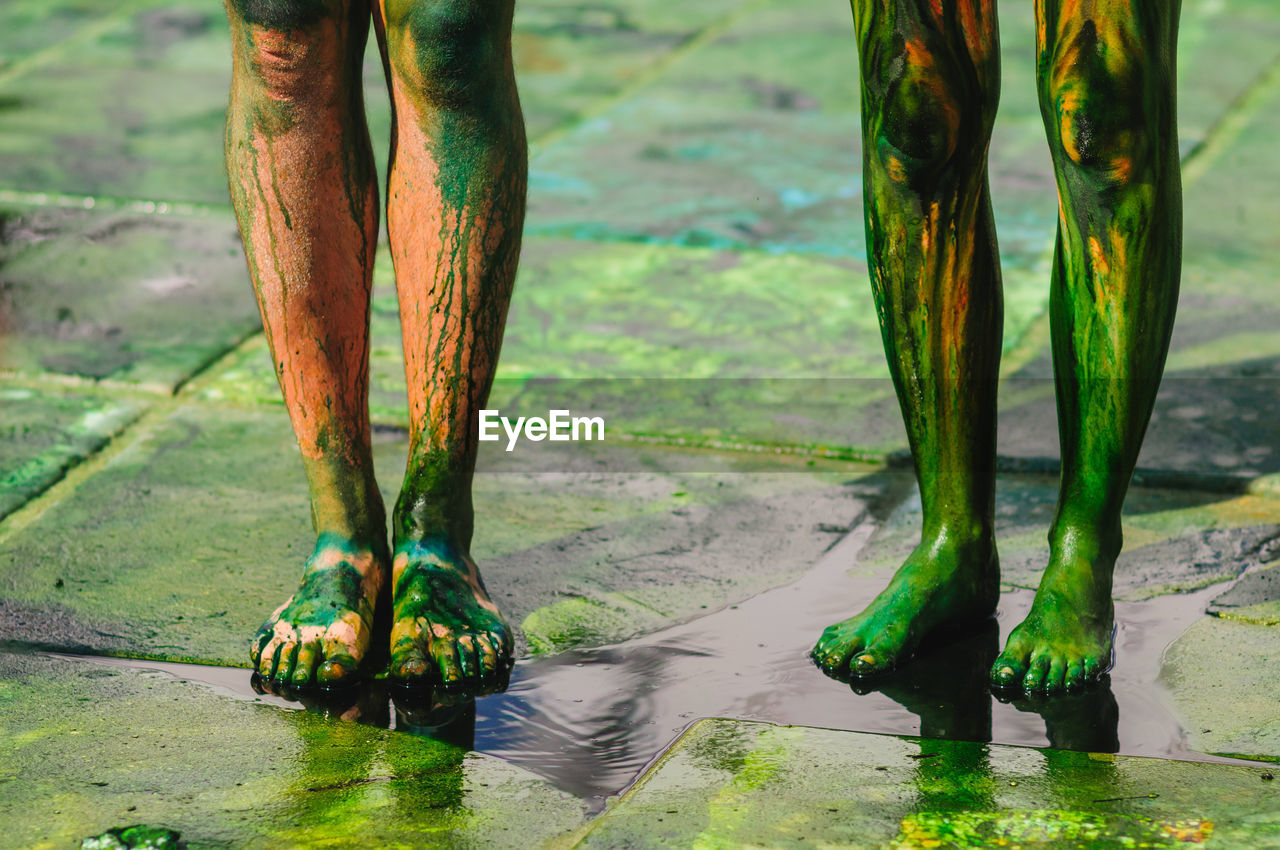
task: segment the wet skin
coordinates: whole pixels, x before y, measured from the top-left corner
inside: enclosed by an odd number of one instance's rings
[[[395,675],[415,680],[430,676],[453,684],[484,683],[511,658],[511,634],[487,594],[469,552],[472,530],[471,482],[475,461],[475,418],[491,387],[518,257],[524,211],[527,149],[510,56],[511,3],[470,0],[227,0],[235,60],[225,143],[231,192],[272,358],[307,472],[317,546],[297,592],[272,617],[253,643],[252,660],[262,675],[295,688],[332,684],[363,669],[373,634],[396,641]],[[392,520],[397,582],[393,585],[385,509],[374,477],[368,404],[370,290],[378,224],[378,194],[361,93],[362,56],[370,20],[375,24],[393,102],[394,130],[388,180],[387,220],[403,326],[410,413],[410,459]]]
[[[994,4],[988,0],[853,0],[862,75],[864,178],[869,262],[883,339],[908,435],[922,499],[924,538],[885,591],[860,615],[828,628],[813,653],[825,670],[872,676],[906,660],[922,638],[941,626],[991,613],[985,590],[999,580],[993,541],[995,398],[1001,339],[1000,283],[986,178],[987,148],[999,90]],[[1028,618],[1014,630],[990,674],[995,685],[1051,693],[1083,685],[1110,667],[1114,616],[1110,593],[1115,560],[1121,549],[1120,514],[1162,373],[1177,299],[1180,263],[1181,201],[1174,101],[1174,59],[1179,3],[1133,4],[1125,0],[1038,0],[1038,88],[1058,185],[1060,215],[1050,306],[1062,463],[1061,489],[1050,537],[1051,557]]]
[[[305,566],[299,589],[267,619],[252,643],[251,658],[259,675],[270,685],[279,688],[338,687],[355,681],[375,630],[375,610],[386,607],[387,581],[385,559],[336,535],[322,534]]]
[[[498,682],[508,670],[512,644],[511,630],[488,596],[475,564],[444,539],[410,545],[397,552],[393,565],[394,598],[390,669],[392,678],[406,682],[436,680],[446,688]]]

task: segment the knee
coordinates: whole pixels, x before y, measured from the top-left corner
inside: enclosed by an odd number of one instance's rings
[[[1090,20],[1072,37],[1058,46],[1048,79],[1041,83],[1041,108],[1048,126],[1051,144],[1057,147],[1064,159],[1100,183],[1123,186],[1139,179],[1152,163],[1162,127],[1172,121],[1171,87],[1160,84],[1161,69],[1144,60],[1138,44],[1127,44],[1123,37],[1101,35]]]
[[[243,76],[257,91],[273,100],[285,103],[301,102],[341,84],[342,66],[339,45],[338,16],[325,0],[229,0],[229,6],[240,35],[234,40],[237,62]]]
[[[437,108],[462,109],[494,89],[508,61],[512,4],[503,0],[390,0],[386,3],[388,41],[393,69],[414,96]]]
[[[887,63],[880,74],[873,71],[864,90],[869,93],[864,116],[873,129],[869,140],[880,166],[893,182],[920,188],[935,184],[950,172],[979,166],[987,150],[999,92],[993,83],[984,83],[973,67],[945,58],[943,53],[914,49],[910,46]]]

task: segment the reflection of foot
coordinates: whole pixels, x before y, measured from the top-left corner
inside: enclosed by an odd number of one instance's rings
[[[987,742],[991,741],[991,701],[987,679],[991,661],[998,651],[998,626],[993,618],[977,625],[973,633],[938,642],[925,641],[909,668],[872,679],[853,679],[851,685],[856,693],[880,692],[920,718],[920,735],[927,738]]]
[[[303,689],[315,686],[332,687],[352,682],[369,647],[379,595],[386,583],[386,565],[371,549],[334,534],[321,534],[311,557],[307,561],[298,591],[273,613],[255,636],[250,654],[260,676],[282,686]]]
[[[861,614],[827,628],[810,655],[831,676],[847,670],[855,677],[884,673],[906,660],[930,633],[940,628],[978,623],[994,614],[998,593],[998,563],[993,543],[989,538],[973,543],[955,544],[943,534],[934,544],[921,543],[901,566],[886,589]]]
[[[396,730],[452,744],[467,750],[474,749],[476,702],[472,695],[457,692],[453,693],[403,690],[395,694]]]
[[[1119,751],[1118,730],[1118,705],[1110,686],[1109,677],[1104,675],[1087,687],[1076,692],[1048,697],[1042,694],[1023,694],[1010,701],[1017,710],[1041,715],[1045,721],[1046,733],[1051,748],[1099,753],[1114,753]]]
[[[1081,686],[1105,673],[1112,664],[1112,638],[1114,630],[1114,607],[1111,597],[1111,578],[1114,556],[1083,557],[1081,551],[1096,552],[1098,547],[1085,547],[1069,541],[1056,548],[1037,591],[1030,613],[1011,633],[1004,651],[992,666],[991,679],[997,687],[1021,687],[1026,691],[1060,692]]]
[[[443,538],[430,538],[419,542],[399,546],[393,562],[393,615],[390,675],[403,682],[427,684],[434,677],[446,687],[483,688],[502,674],[511,662],[512,632],[487,594],[475,562]]]

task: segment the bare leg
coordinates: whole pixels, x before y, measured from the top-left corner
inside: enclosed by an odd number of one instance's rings
[[[827,628],[812,654],[824,670],[865,675],[881,672],[906,659],[928,633],[942,626],[983,620],[993,614],[998,593],[998,565],[993,535],[996,388],[1002,329],[1001,285],[985,164],[998,95],[998,48],[993,0],[854,0],[861,67],[865,196],[869,263],[885,349],[906,426],[923,504],[923,539],[886,588],[862,613]]]
[[[374,482],[367,401],[369,291],[377,221],[377,194],[359,82],[361,59],[368,30],[369,7],[360,0],[229,0],[234,66],[226,141],[231,192],[275,367],[302,455],[310,487],[316,550],[305,566],[299,590],[270,617],[252,644],[252,659],[262,676],[295,687],[341,682],[352,677],[365,654],[389,568],[384,509]]]
[[[445,684],[472,684],[491,679],[510,661],[512,633],[488,595],[470,551],[473,526],[471,485],[476,455],[477,417],[492,384],[519,252],[525,204],[527,149],[510,56],[512,0],[382,0],[382,28],[395,112],[395,136],[389,184],[388,224],[400,300],[411,416],[411,442],[407,473],[394,513],[392,676],[411,681],[437,677]]]
[[[1039,89],[1059,185],[1060,217],[1051,304],[1054,360],[1063,464],[1058,509],[1050,535],[1050,560],[1027,619],[1014,630],[991,672],[995,683],[1051,692],[1076,686],[1105,672],[1111,662],[1114,613],[1111,597],[1113,568],[1121,546],[1120,514],[1159,385],[1173,323],[1179,283],[1181,243],[1180,177],[1175,114],[1175,45],[1180,2],[1131,3],[1126,0],[1039,0]]]

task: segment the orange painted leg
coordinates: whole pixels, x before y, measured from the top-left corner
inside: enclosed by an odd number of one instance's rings
[[[443,684],[474,686],[494,680],[507,667],[512,645],[510,630],[489,597],[469,551],[473,527],[471,481],[475,463],[478,413],[491,388],[518,258],[525,204],[527,149],[509,50],[512,2],[481,0],[383,0],[380,23],[392,90],[396,125],[389,185],[388,225],[402,316],[411,419],[411,448],[405,480],[394,513],[393,617],[391,674],[411,682],[438,678]]]
[[[231,192],[275,368],[303,458],[310,485],[313,523],[319,539],[297,592],[270,617],[252,644],[252,658],[261,675],[285,686],[331,685],[353,677],[368,647],[379,599],[387,590],[388,560],[384,509],[373,478],[367,398],[369,297],[377,224],[377,192],[358,76],[371,13],[363,0],[295,0],[266,4],[253,0],[227,0],[233,43],[233,79],[225,143]]]

